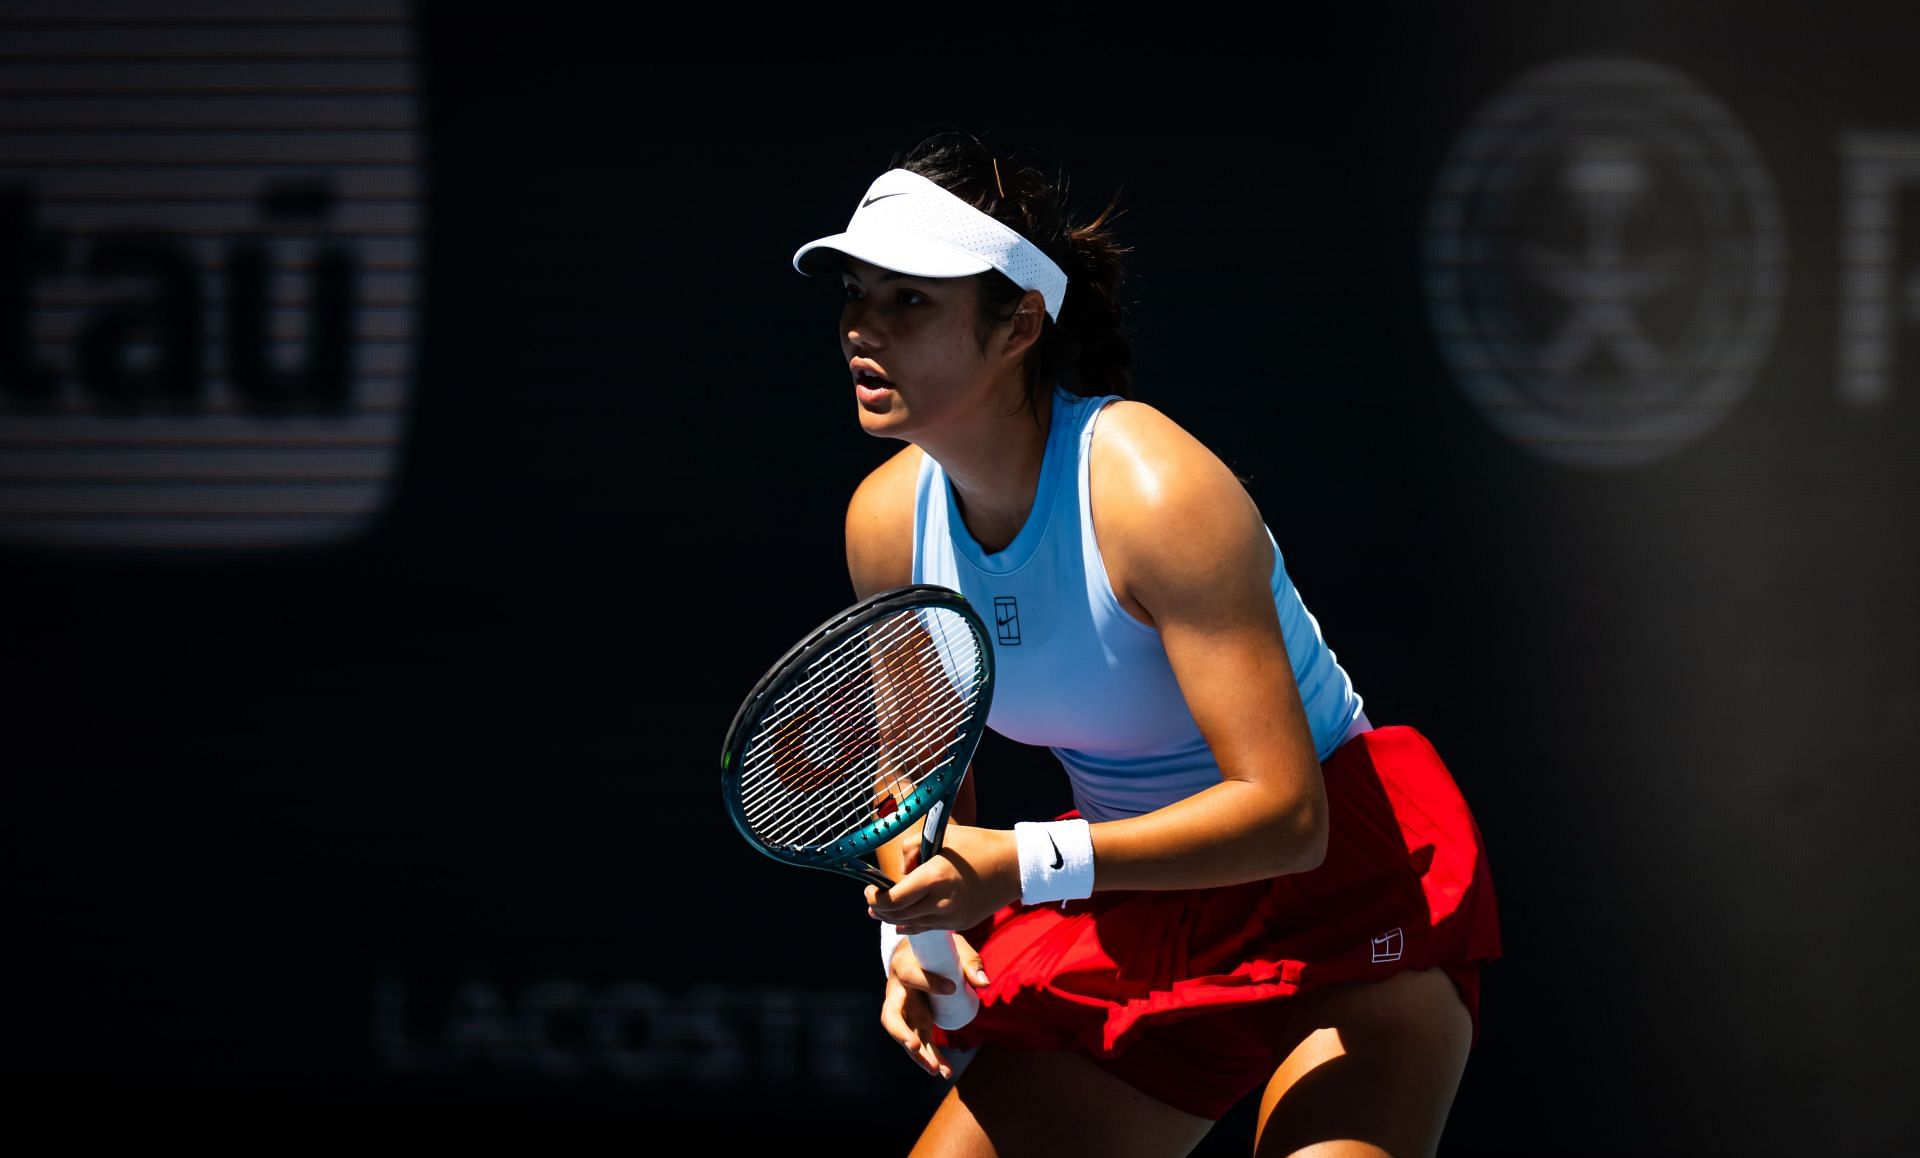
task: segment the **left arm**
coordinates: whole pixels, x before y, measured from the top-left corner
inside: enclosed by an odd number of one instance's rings
[[[1179,427],[1147,406],[1122,403],[1108,409],[1096,434],[1111,435],[1094,460],[1096,526],[1116,592],[1130,609],[1156,627],[1187,704],[1222,773],[1221,783],[1147,814],[1092,826],[1097,889],[1186,889],[1228,885],[1316,868],[1324,858],[1327,834],[1325,795],[1319,762],[1269,587],[1274,558],[1258,509],[1224,463]]]
[[[1272,552],[1258,511],[1230,470],[1199,442],[1150,407],[1122,401],[1101,414],[1091,464],[1095,526],[1113,588],[1127,610],[1156,627],[1190,711],[1223,773],[1220,783],[1142,816],[1092,824],[1096,889],[1156,890],[1218,887],[1313,869],[1324,859],[1327,836],[1326,803],[1319,762],[1271,597]],[[890,890],[867,892],[874,914],[910,930],[969,927],[1019,895],[1018,867],[1012,832],[950,825],[941,855]]]

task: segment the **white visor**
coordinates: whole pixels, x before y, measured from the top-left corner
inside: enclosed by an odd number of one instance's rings
[[[1056,323],[1067,286],[1066,274],[1029,240],[923,176],[896,168],[877,177],[861,201],[844,232],[813,241],[797,250],[792,261],[796,270],[809,275],[836,271],[841,253],[898,273],[931,278],[965,277],[997,269],[1024,290],[1038,290],[1043,296],[1047,313]]]

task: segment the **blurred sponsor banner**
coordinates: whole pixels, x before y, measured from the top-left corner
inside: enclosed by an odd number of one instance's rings
[[[407,7],[396,2],[282,6],[264,2],[218,6],[102,3],[0,6],[5,46],[0,52],[0,541],[71,548],[274,548],[339,540],[365,529],[389,501],[409,409],[420,301],[424,190],[417,73]]]

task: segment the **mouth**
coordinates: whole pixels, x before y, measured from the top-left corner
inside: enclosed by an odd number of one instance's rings
[[[878,373],[876,366],[865,359],[854,359],[850,364],[857,397],[863,404],[872,405],[884,401],[895,388],[893,382]]]
[[[855,358],[850,363],[854,384],[859,387],[874,389],[892,389],[894,384],[878,372],[878,365],[865,358]]]

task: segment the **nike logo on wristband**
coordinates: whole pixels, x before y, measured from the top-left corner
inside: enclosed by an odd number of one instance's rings
[[[1064,859],[1053,837],[1048,833],[1049,844],[1053,847],[1055,855],[1054,862],[1050,867],[1056,870],[1063,867]]]

